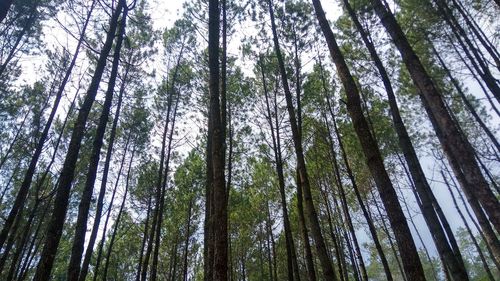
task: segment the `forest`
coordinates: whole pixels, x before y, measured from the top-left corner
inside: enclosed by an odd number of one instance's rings
[[[0,0],[0,280],[137,281],[317,281],[425,281],[500,280],[500,0],[25,0]]]

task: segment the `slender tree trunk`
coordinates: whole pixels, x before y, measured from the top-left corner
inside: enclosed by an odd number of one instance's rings
[[[500,61],[499,54],[495,47],[488,39],[481,29],[474,20],[465,9],[465,7],[459,2],[455,0],[452,0],[453,4],[465,20],[466,23],[472,31],[473,33],[480,42],[484,48],[495,62],[498,69],[500,69]]]
[[[119,65],[121,48],[125,32],[126,21],[128,9],[125,7],[122,14],[118,36],[114,51],[112,67],[107,89],[105,95],[105,99],[94,139],[86,180],[79,206],[75,232],[72,247],[69,265],[68,266],[67,277],[69,281],[78,281],[80,271],[80,267],[87,229],[88,218],[92,197],[95,182],[105,133],[110,113]],[[120,104],[122,97],[120,97]]]
[[[457,124],[453,120],[446,108],[446,106],[440,93],[409,43],[392,13],[386,9],[380,0],[370,0],[382,23],[398,48],[410,74],[419,91],[420,97],[443,148],[457,177],[462,178],[457,175],[463,173],[462,189],[471,195],[470,200],[477,200],[488,215],[491,222],[496,229],[500,232],[500,204],[492,192],[481,171],[474,156],[473,149],[468,141],[462,137]],[[479,210],[475,207],[476,216]]]
[[[113,190],[110,201],[106,216],[102,233],[101,240],[98,246],[98,250],[94,270],[93,281],[97,280],[99,269],[102,257],[102,254],[106,237],[106,233],[109,220],[110,219],[116,194],[121,176],[127,153],[130,139],[130,135],[129,135],[126,142],[122,157],[120,161],[120,164],[115,184],[114,185]]]
[[[184,248],[184,254],[183,261],[184,259],[183,270],[183,281],[187,281],[188,279],[188,262],[189,242],[190,235],[191,219],[191,215],[193,202],[194,198],[191,198],[189,202],[188,210],[187,223],[186,238]]]
[[[23,27],[22,31],[17,36],[16,40],[9,53],[7,57],[0,66],[0,76],[2,76],[7,68],[7,67],[10,62],[14,57],[18,50],[17,49],[23,38],[26,33],[32,28],[33,28],[33,24],[37,16],[37,9],[39,5],[39,0],[32,0],[28,18],[28,19]],[[1,3],[0,5],[0,23],[2,14],[3,13]],[[8,2],[11,0],[5,0]]]
[[[441,174],[444,181],[452,198],[455,207],[466,228],[467,231],[477,251],[482,263],[484,269],[490,281],[494,281],[495,280],[487,263],[484,255],[475,236],[474,235],[469,225],[458,204],[456,200],[453,192],[447,178],[444,173],[445,172],[441,171]]]
[[[386,234],[389,244],[390,247],[392,251],[397,264],[399,270],[403,279],[406,281],[408,280],[400,260],[400,255],[394,244],[393,239],[391,236],[391,234],[384,218],[378,202],[372,189],[370,189],[370,192],[372,196],[374,203],[375,206],[380,219],[383,232]],[[371,218],[371,213],[370,216]]]
[[[228,248],[227,250],[228,232],[228,227],[227,200],[225,180],[225,154],[224,139],[225,125],[221,117],[220,90],[219,49],[220,16],[219,1],[215,0],[210,0],[209,3],[208,43],[209,79],[210,104],[209,117],[213,130],[211,136],[211,157],[212,164],[206,167],[213,169],[213,194],[212,203],[214,212],[210,214],[213,220],[218,220],[213,225],[213,243],[214,247],[213,256],[213,275],[211,280],[218,281],[227,280]]]
[[[70,141],[67,154],[63,165],[56,194],[53,212],[51,216],[45,237],[45,243],[37,268],[34,278],[35,281],[44,281],[49,280],[50,275],[61,237],[69,201],[70,192],[77,160],[88,116],[96,95],[100,81],[106,65],[107,58],[111,49],[121,10],[124,4],[124,0],[120,0],[111,18],[109,30],[106,37],[106,40],[100,54],[95,71],[84,101],[80,109]]]
[[[445,22],[449,25],[457,40],[460,45],[473,64],[476,68],[479,74],[496,99],[500,102],[500,87],[493,76],[488,67],[484,59],[481,55],[478,49],[476,49],[465,31],[454,16],[449,8],[443,0],[434,0],[435,5],[436,4],[438,12],[444,18]]]
[[[448,77],[455,88],[461,99],[468,110],[489,138],[497,150],[497,152],[500,152],[500,144],[494,135],[491,131],[482,120],[475,109],[469,101],[466,96],[462,88],[459,83],[452,75],[450,71],[439,54],[436,49],[432,45],[432,49],[442,68],[445,72]]]
[[[348,207],[344,186],[341,179],[340,170],[337,160],[337,154],[333,147],[333,142],[330,134],[326,140],[329,147],[331,160],[333,164],[334,171],[334,176],[339,192],[340,196],[340,200],[342,208],[347,224],[347,226],[351,235],[354,248],[359,265],[362,280],[368,281],[368,277],[365,265],[362,256],[361,250],[358,242],[350,213]]]
[[[432,191],[423,171],[416,153],[400,114],[395,95],[389,77],[375,48],[370,38],[368,31],[365,31],[358,19],[356,13],[349,4],[348,0],[344,0],[344,4],[360,34],[380,75],[387,93],[393,121],[398,137],[399,143],[411,173],[412,178],[421,203],[421,209],[439,253],[449,268],[449,272],[456,280],[468,280],[468,276],[461,257],[455,256],[449,244],[444,230],[440,226],[439,219],[433,207],[433,203],[429,195]]]
[[[281,145],[279,131],[279,123],[277,119],[278,117],[277,106],[274,107],[275,113],[274,111],[276,129],[273,125],[273,114],[271,113],[271,109],[269,99],[267,85],[264,72],[262,57],[260,57],[259,60],[263,86],[265,96],[267,112],[266,118],[268,121],[271,132],[271,137],[275,159],[276,171],[277,173],[283,219],[287,258],[287,276],[289,281],[294,281],[294,273],[298,281],[300,279],[297,266],[294,267],[294,263],[297,264],[294,244],[288,215],[286,195],[285,192],[285,183],[281,153]],[[276,98],[274,101],[276,105]]]
[[[343,259],[341,255],[340,242],[335,232],[332,221],[332,213],[326,192],[322,191],[321,189],[321,194],[325,203],[329,229],[330,235],[332,240],[334,244],[334,249],[335,255],[337,262],[338,271],[339,273],[339,277],[341,281],[347,281],[349,280],[345,278],[344,273]]]
[[[152,203],[152,194],[149,195],[148,204],[146,218],[146,220],[144,224],[144,233],[142,241],[138,264],[137,263],[137,268],[136,281],[140,281],[141,274],[142,270],[142,263],[148,235],[148,231],[149,221],[151,215]]]
[[[29,116],[31,112],[31,109],[24,114],[23,120],[19,126],[17,126],[17,130],[15,135],[13,139],[10,143],[5,153],[0,161],[0,170],[1,170],[3,166],[9,158],[10,154],[14,148],[24,128],[24,125]],[[2,235],[1,237],[4,240],[0,240],[0,246],[2,245],[5,240],[4,239]]]
[[[3,242],[8,234],[11,225],[15,217],[19,211],[24,205],[38,161],[42,152],[43,147],[46,140],[65,88],[71,74],[77,58],[79,54],[81,45],[83,41],[88,24],[96,2],[97,1],[93,0],[88,12],[86,19],[82,28],[82,32],[79,39],[71,61],[67,69],[64,77],[60,85],[56,94],[52,108],[43,131],[38,141],[38,143],[29,164],[15,200],[10,212],[0,234],[0,249],[2,246]],[[1,12],[0,14],[0,23],[1,21]],[[9,0],[5,1],[9,3]]]
[[[279,67],[282,83],[284,90],[287,107],[293,138],[294,147],[297,160],[298,179],[302,188],[307,217],[311,227],[311,233],[314,240],[323,275],[326,280],[332,280],[336,281],[337,277],[327,251],[316,210],[312,198],[311,189],[307,172],[300,135],[300,134],[293,104],[292,95],[288,84],[288,80],[284,63],[280,48],[274,16],[272,0],[268,0],[269,12],[271,20],[271,24],[274,46]]]
[[[121,217],[123,213],[124,208],[128,193],[132,166],[133,160],[134,160],[135,148],[132,151],[131,157],[129,163],[126,180],[125,189],[118,215],[117,216],[112,234],[108,249],[106,256],[106,260],[102,280],[104,281],[108,281],[107,277],[110,260],[111,255],[113,248],[114,243],[120,222]]]
[[[306,263],[306,268],[308,279],[310,281],[317,281],[313,257],[309,239],[309,234],[304,213],[303,200],[303,191],[302,187],[299,182],[300,181],[298,171],[297,172],[297,208],[299,219],[299,227],[302,234],[303,241],[304,247],[304,255]]]
[[[128,64],[125,71],[120,89],[113,122],[110,135],[103,172],[100,189],[97,201],[95,216],[91,233],[86,249],[83,263],[80,270],[78,280],[81,281],[85,281],[92,256],[93,250],[97,237],[99,226],[101,219],[103,208],[108,176],[113,150],[116,135],[116,131],[120,115],[122,102],[126,84],[126,79],[128,75],[130,64]]]
[[[331,56],[337,66],[337,70],[344,86],[348,99],[347,104],[347,108],[352,119],[354,128],[359,139],[364,152],[369,169],[375,181],[390,221],[400,252],[405,270],[411,280],[425,280],[423,269],[410,231],[393,186],[385,168],[378,146],[371,133],[362,111],[359,92],[354,80],[350,73],[333,33],[325,16],[323,9],[319,0],[312,0],[320,26],[327,41]]]

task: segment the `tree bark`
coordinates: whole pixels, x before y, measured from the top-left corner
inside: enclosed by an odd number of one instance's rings
[[[370,0],[373,6],[382,23],[385,27],[399,51],[412,79],[417,87],[423,104],[444,150],[457,177],[461,173],[463,174],[462,189],[472,196],[469,200],[477,200],[488,215],[491,222],[496,229],[500,232],[500,204],[492,192],[481,171],[474,156],[473,149],[468,141],[462,137],[457,124],[454,122],[446,108],[442,96],[430,77],[403,33],[393,14],[384,7],[380,0]],[[479,211],[475,209],[476,214]]]
[[[57,92],[54,101],[51,112],[48,118],[45,126],[32,157],[31,158],[30,163],[24,177],[11,209],[0,234],[0,248],[1,248],[10,230],[13,221],[20,209],[24,206],[36,167],[41,154],[56,112],[66,85],[76,61],[85,33],[89,21],[96,1],[93,0],[84,24],[82,28],[82,32],[78,42],[70,64],[68,68]],[[0,23],[1,21],[1,14],[0,16]]]
[[[68,151],[62,169],[56,194],[54,206],[45,237],[45,243],[40,258],[34,278],[35,281],[44,281],[49,280],[54,260],[56,255],[64,224],[69,201],[70,192],[82,139],[85,129],[86,122],[97,93],[98,88],[112,45],[118,23],[118,19],[124,4],[124,0],[120,0],[115,10],[112,15],[109,28],[104,45],[100,53],[96,68],[89,87],[84,101],[81,107],[76,121],[68,148]]]
[[[398,137],[399,145],[402,150],[410,171],[421,204],[420,208],[429,228],[436,246],[440,255],[449,268],[449,272],[455,280],[468,280],[467,272],[464,266],[461,256],[456,256],[453,252],[449,244],[444,230],[440,225],[439,219],[433,207],[433,203],[429,195],[432,191],[423,171],[416,153],[400,114],[396,98],[389,77],[377,52],[372,42],[369,37],[369,31],[365,31],[358,19],[357,15],[350,5],[348,0],[343,0],[344,4],[364,42],[379,73],[387,94],[394,126]]]
[[[273,37],[273,41],[280,72],[282,83],[284,90],[287,107],[291,128],[297,161],[298,179],[302,188],[307,217],[311,226],[311,233],[315,242],[316,249],[321,266],[323,275],[326,280],[337,280],[337,277],[327,251],[316,210],[312,198],[311,189],[307,172],[300,135],[300,134],[293,104],[292,95],[288,84],[288,80],[284,63],[280,48],[274,16],[272,0],[268,0],[269,12],[271,20],[271,25]]]
[[[372,135],[362,111],[359,92],[354,80],[350,73],[333,33],[325,16],[323,9],[319,0],[312,0],[319,23],[327,42],[330,52],[347,95],[347,108],[351,117],[355,131],[360,141],[371,174],[375,181],[383,203],[388,215],[400,252],[405,270],[411,280],[425,280],[423,269],[410,231],[393,186],[385,168],[384,163],[377,144]]]
[[[105,99],[94,139],[86,180],[79,206],[75,232],[72,247],[69,265],[68,266],[67,277],[69,281],[78,281],[80,272],[80,267],[87,229],[88,218],[92,197],[95,182],[105,133],[111,109],[114,92],[120,59],[121,48],[125,32],[126,21],[128,8],[124,7],[122,15],[113,57],[112,67],[107,89],[105,95]],[[121,106],[121,96],[118,106]],[[116,112],[119,113],[119,108]],[[117,115],[115,119],[119,117]]]

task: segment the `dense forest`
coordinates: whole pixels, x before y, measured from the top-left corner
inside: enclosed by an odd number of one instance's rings
[[[322,280],[335,281],[500,280],[500,0],[0,0],[0,280],[88,280],[183,281]]]

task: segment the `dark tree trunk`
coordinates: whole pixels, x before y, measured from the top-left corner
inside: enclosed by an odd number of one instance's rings
[[[344,0],[344,4],[364,42],[379,73],[387,93],[394,126],[398,136],[399,144],[402,150],[421,203],[421,209],[439,253],[449,268],[449,272],[456,280],[468,280],[468,276],[461,257],[455,256],[452,249],[449,244],[444,230],[440,225],[439,219],[433,207],[433,202],[429,195],[432,191],[423,171],[416,153],[400,114],[395,95],[389,77],[381,60],[376,51],[375,47],[369,37],[369,32],[365,30],[359,21],[355,12],[350,5],[348,0]]]
[[[219,1],[215,0],[209,0],[209,7],[208,39],[209,83],[210,100],[209,121],[213,130],[211,136],[211,157],[206,160],[211,160],[212,164],[206,167],[213,169],[212,178],[213,196],[212,200],[213,210],[210,215],[217,223],[212,225],[213,229],[213,265],[212,280],[217,281],[223,281],[227,280],[228,249],[227,247],[228,235],[228,227],[227,200],[225,180],[225,154],[224,139],[225,125],[221,117],[220,90],[219,48],[220,16]]]
[[[107,89],[105,95],[105,100],[102,107],[102,111],[96,131],[87,173],[84,189],[80,201],[76,226],[68,268],[67,277],[69,281],[78,281],[80,272],[80,267],[87,229],[87,222],[91,204],[93,191],[95,182],[105,133],[111,109],[114,92],[120,59],[121,48],[125,32],[126,21],[128,9],[125,7],[121,18],[117,41],[115,46],[111,71]],[[118,107],[121,102],[121,96]],[[119,108],[116,112],[119,113]],[[119,117],[117,115],[115,119]]]
[[[96,211],[92,229],[85,253],[83,264],[82,264],[78,279],[80,281],[85,281],[92,256],[94,246],[97,238],[98,230],[101,219],[103,208],[108,176],[116,134],[116,130],[120,115],[124,92],[125,92],[126,80],[130,65],[126,65],[125,73],[122,79],[122,83],[120,88],[116,110],[112,126],[106,156],[98,199],[97,200]]]
[[[123,213],[124,208],[128,193],[132,166],[133,160],[134,160],[135,148],[132,151],[132,152],[128,168],[125,186],[125,191],[122,200],[118,215],[117,216],[112,234],[108,249],[106,256],[106,260],[104,268],[103,276],[102,280],[104,281],[108,280],[107,277],[110,260],[111,255],[113,248],[114,243],[120,222],[121,217]]]
[[[142,269],[142,263],[147,240],[148,236],[148,229],[152,206],[152,194],[149,195],[148,204],[146,218],[146,220],[144,224],[144,233],[143,237],[139,256],[139,260],[137,266],[137,270],[136,277],[135,281],[140,281]]]
[[[277,113],[276,99],[274,99],[274,120],[270,105],[267,86],[262,62],[262,58],[260,56],[259,61],[262,78],[263,88],[265,96],[267,112],[266,118],[268,121],[271,132],[271,137],[275,159],[276,171],[277,172],[281,206],[283,217],[287,258],[287,276],[289,281],[294,281],[294,274],[299,281],[300,279],[297,263],[294,243],[291,231],[290,222],[288,215],[287,203],[285,191],[285,182],[281,152],[281,144],[279,132],[278,111]],[[274,121],[275,126],[273,124]]]
[[[323,9],[319,0],[313,0],[313,3],[319,23],[327,42],[331,55],[343,84],[347,97],[347,108],[351,117],[355,131],[360,141],[371,174],[375,181],[383,203],[388,215],[400,252],[405,270],[411,280],[425,280],[423,269],[410,231],[393,186],[385,168],[382,157],[368,125],[362,111],[359,92],[354,80],[350,73],[333,33],[325,16]]]
[[[49,280],[54,260],[56,255],[64,224],[69,201],[71,186],[73,181],[76,164],[88,116],[96,95],[101,78],[104,71],[109,53],[111,49],[118,23],[118,19],[124,4],[124,0],[120,0],[111,18],[110,25],[103,48],[102,48],[92,80],[83,103],[80,109],[73,131],[66,156],[59,179],[55,200],[54,207],[45,237],[45,243],[40,258],[34,278],[37,281],[44,281]]]
[[[470,237],[471,241],[472,241],[481,260],[484,269],[490,281],[494,281],[495,280],[487,263],[484,255],[475,236],[474,235],[469,225],[458,204],[455,198],[455,196],[446,176],[445,175],[443,171],[441,171],[441,174],[444,181],[452,198],[452,200],[457,211],[457,212],[462,220]]]
[[[2,248],[3,242],[9,233],[10,227],[15,217],[19,211],[24,205],[35,171],[39,159],[43,149],[44,144],[46,140],[60,101],[66,85],[68,81],[73,68],[76,62],[85,33],[89,21],[96,1],[93,0],[84,24],[82,28],[82,32],[78,42],[70,64],[60,85],[55,97],[51,112],[48,118],[45,126],[29,164],[15,200],[0,234],[0,248]],[[0,23],[1,21],[1,13],[0,15]]]
[[[461,182],[462,188],[468,194],[470,194],[470,200],[477,200],[488,215],[491,222],[498,231],[500,231],[500,204],[493,193],[481,172],[474,155],[473,149],[468,141],[464,139],[457,125],[453,120],[448,111],[440,93],[409,43],[394,16],[391,12],[386,9],[380,0],[371,0],[372,5],[402,56],[403,61],[406,65],[412,79],[416,85],[425,109],[432,123],[446,155],[454,171],[458,178],[464,178]],[[475,207],[476,216],[479,210]],[[463,177],[458,175],[463,173]]]
[[[272,1],[268,0],[269,12],[271,20],[271,25],[273,37],[273,41],[280,72],[282,83],[284,90],[287,107],[293,138],[294,147],[297,160],[298,180],[302,188],[307,217],[311,227],[311,233],[314,240],[323,275],[326,280],[337,280],[337,277],[327,251],[316,210],[312,198],[311,189],[307,172],[299,130],[290,89],[289,90],[288,80],[284,63],[280,48],[273,11]]]

